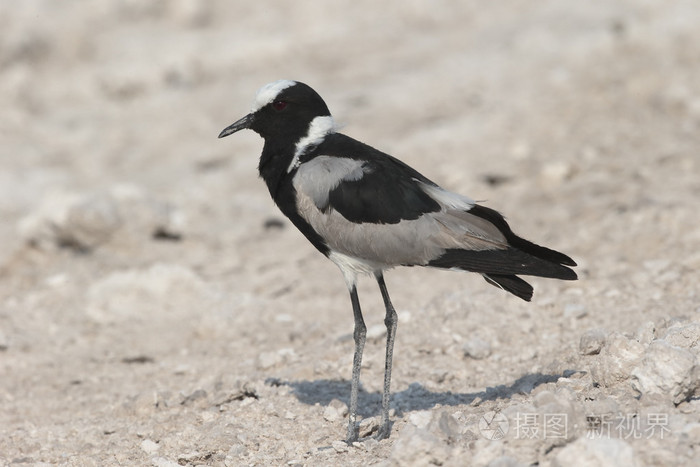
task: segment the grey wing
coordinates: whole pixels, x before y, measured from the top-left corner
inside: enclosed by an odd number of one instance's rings
[[[369,261],[388,267],[400,265],[426,265],[443,254],[446,250],[455,248],[478,250],[507,248],[507,242],[498,229],[488,221],[467,212],[475,203],[468,198],[449,192],[435,185],[410,178],[410,183],[435,205],[434,209],[411,219],[404,219],[394,223],[362,222],[357,219],[350,220],[343,215],[343,209],[335,209],[329,195],[342,184],[356,182],[369,175],[375,175],[374,168],[362,161],[348,158],[318,156],[300,166],[293,180],[297,198],[297,207],[302,217],[324,238],[331,249],[345,255]]]

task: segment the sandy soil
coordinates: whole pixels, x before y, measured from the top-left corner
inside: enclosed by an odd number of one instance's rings
[[[700,457],[700,293],[700,9],[694,1],[617,1],[397,2],[341,1],[337,2],[115,1],[93,3],[27,0],[0,5],[0,245],[0,465],[499,465],[695,465]],[[255,170],[262,141],[252,132],[217,141],[217,132],[247,112],[257,87],[281,77],[305,81],[321,93],[346,133],[397,156],[447,188],[461,192],[505,213],[518,234],[568,253],[578,261],[579,282],[567,283],[536,279],[533,303],[525,303],[485,284],[479,276],[413,268],[391,271],[385,278],[400,316],[396,346],[392,436],[381,443],[370,437],[348,447],[344,442],[352,353],[352,313],[342,277],[276,210]],[[370,434],[378,421],[383,365],[383,306],[375,283],[366,279],[359,288],[370,335],[364,360],[360,401],[364,435]]]

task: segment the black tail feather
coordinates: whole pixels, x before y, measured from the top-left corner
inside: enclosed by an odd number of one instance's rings
[[[577,275],[573,270],[566,266],[537,257],[515,248],[506,248],[508,249],[476,250],[448,249],[439,257],[429,262],[427,266],[451,269],[457,269],[491,275],[503,275],[508,276],[517,274],[522,275],[536,276],[566,280],[577,280]]]
[[[483,250],[447,249],[441,256],[430,261],[427,266],[468,271],[481,273],[487,282],[517,296],[523,300],[530,301],[533,294],[532,286],[516,275],[525,275],[567,280],[577,280],[577,274],[568,266],[576,266],[576,262],[565,254],[533,243],[514,234],[503,216],[495,210],[475,204],[468,212],[493,224],[506,239],[507,247]]]
[[[506,238],[510,246],[534,256],[551,262],[568,266],[577,266],[576,262],[568,256],[559,252],[533,243],[514,234],[503,216],[498,212],[492,209],[479,205],[474,205],[468,212],[484,219],[490,222],[499,229]]]
[[[514,234],[503,216],[495,210],[475,204],[468,212],[492,223],[504,236],[508,244],[507,248],[487,250],[448,249],[439,257],[429,262],[427,266],[463,270],[481,273],[487,282],[517,296],[523,300],[530,301],[533,294],[533,288],[524,280],[515,275],[537,276],[565,280],[577,280],[577,274],[567,266],[576,266],[576,262],[567,255],[533,243]]]
[[[498,275],[494,274],[490,275],[484,274],[483,276],[486,281],[491,284],[513,294],[522,299],[529,302],[533,295],[533,287],[528,283],[522,279],[514,275]]]

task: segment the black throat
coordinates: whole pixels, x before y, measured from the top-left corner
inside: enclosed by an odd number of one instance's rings
[[[293,159],[295,149],[294,145],[280,146],[270,144],[266,139],[259,162],[258,168],[259,174],[266,184],[272,198],[278,204],[280,188],[281,185],[286,179],[287,183],[291,183],[290,175],[287,171]]]
[[[274,147],[266,142],[260,160],[258,169],[261,177],[267,185],[269,192],[275,203],[281,211],[306,237],[320,252],[327,256],[330,250],[323,239],[298,213],[296,203],[296,193],[292,181],[297,169],[287,172],[293,159],[295,150],[294,146],[284,148]]]

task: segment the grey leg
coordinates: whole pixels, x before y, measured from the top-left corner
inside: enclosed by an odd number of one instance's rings
[[[353,284],[350,290],[350,294],[353,308],[354,320],[354,339],[355,347],[353,364],[349,414],[348,435],[348,444],[358,440],[359,434],[359,428],[356,423],[361,363],[366,337],[366,327],[363,318],[356,288]]]
[[[376,277],[383,299],[386,308],[385,323],[387,330],[387,336],[385,365],[384,384],[382,400],[382,423],[378,435],[378,439],[384,439],[389,437],[390,433],[389,409],[391,392],[390,387],[394,344],[398,318],[390,299],[384,280],[383,276],[380,272]]]

